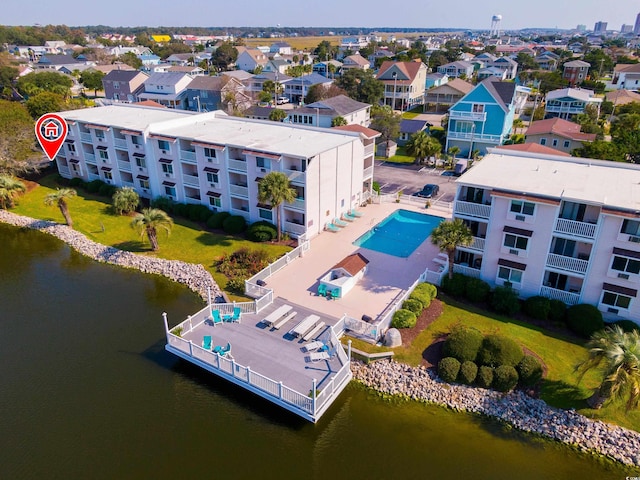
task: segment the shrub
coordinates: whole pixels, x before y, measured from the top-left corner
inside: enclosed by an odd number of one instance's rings
[[[490,292],[490,285],[486,282],[478,278],[471,278],[473,277],[467,279],[465,291],[465,295],[468,300],[472,302],[477,303],[484,302],[487,298]]]
[[[634,322],[630,320],[620,320],[612,323],[611,325],[617,325],[619,326],[626,332],[640,331],[640,325],[639,325]]]
[[[225,219],[232,215],[228,212],[217,212],[210,216],[207,222],[207,227],[213,229],[222,229],[222,226]]]
[[[483,336],[481,332],[472,327],[458,326],[449,334],[443,345],[443,355],[456,358],[461,361],[475,361],[477,357],[480,348],[483,342]]]
[[[394,328],[411,328],[415,326],[417,321],[416,315],[412,311],[404,309],[399,309],[394,313],[391,325]]]
[[[264,249],[250,251],[248,248],[241,248],[228,255],[223,255],[216,263],[216,267],[219,272],[231,279],[237,277],[248,278],[266,267],[269,263],[268,254]]]
[[[425,292],[429,294],[431,300],[435,299],[437,295],[437,288],[435,285],[428,283],[419,283],[414,290],[415,291]]]
[[[463,275],[455,272],[450,280],[448,276],[444,277],[442,288],[445,292],[452,296],[456,297],[460,297],[464,295],[466,291],[466,285],[469,277]]]
[[[175,216],[179,216],[184,218],[188,218],[188,213],[189,205],[184,203],[174,203],[172,206],[173,213]]]
[[[507,392],[513,389],[517,385],[518,381],[518,374],[516,370],[513,366],[505,365],[501,365],[495,369],[494,374],[492,385],[493,388],[501,392]]]
[[[174,204],[173,200],[167,197],[159,196],[161,197],[157,197],[151,201],[151,207],[160,209],[168,213],[174,213]]]
[[[575,333],[585,338],[590,338],[592,334],[604,328],[604,321],[601,313],[595,306],[587,304],[576,304],[567,309],[566,319],[568,327]]]
[[[247,238],[252,241],[257,242],[263,242],[270,241],[277,238],[277,229],[275,225],[267,221],[258,221],[249,226],[247,230]]]
[[[239,277],[234,277],[230,279],[229,279],[226,286],[227,290],[229,290],[236,293],[243,294],[244,294],[244,290],[245,284],[244,279],[243,279]]]
[[[524,356],[522,349],[515,341],[510,338],[496,334],[486,335],[476,357],[479,364],[496,367],[503,365],[508,365],[514,367],[521,361]]]
[[[529,355],[525,355],[523,359],[518,364],[516,368],[519,375],[520,384],[524,386],[533,386],[541,380],[543,372],[542,366],[536,357]]]
[[[139,205],[140,198],[137,192],[131,187],[123,187],[118,189],[117,189],[112,198],[113,208],[119,215],[133,213]]]
[[[238,234],[242,232],[246,229],[246,221],[244,217],[240,216],[230,215],[223,222],[223,229],[226,233],[231,234]]]
[[[487,366],[479,366],[476,378],[476,383],[479,387],[484,388],[491,388],[493,382],[494,376],[494,368]]]
[[[491,306],[496,312],[505,314],[511,316],[520,311],[520,304],[517,292],[509,287],[504,287],[498,286],[494,291],[491,297]]]
[[[423,305],[420,301],[415,299],[410,298],[403,302],[402,309],[408,310],[412,312],[417,316],[418,316],[422,313],[423,309]]]
[[[539,296],[534,296],[526,299],[523,303],[523,310],[529,317],[541,320],[547,320],[551,308],[551,304],[549,299],[545,297]]]
[[[106,184],[104,182],[98,179],[92,181],[87,183],[85,187],[87,191],[87,192],[97,194],[101,186]]]
[[[440,378],[444,381],[448,383],[454,383],[457,379],[460,369],[461,365],[459,361],[452,357],[444,357],[438,364],[438,374]]]
[[[565,303],[559,300],[553,299],[550,302],[549,319],[555,322],[565,322],[566,312],[567,308]]]
[[[430,293],[424,290],[418,290],[416,287],[409,296],[408,298],[419,302],[422,304],[422,308],[425,309],[429,307],[431,302],[431,297]]]
[[[375,181],[372,184],[372,188],[379,196],[381,187],[379,182]]]
[[[458,376],[458,382],[467,385],[472,385],[475,381],[478,371],[478,367],[474,362],[470,361],[465,361],[460,365],[460,370]]]
[[[188,215],[189,219],[195,222],[206,222],[209,217],[211,216],[212,212],[207,206],[200,204],[190,204],[188,211]]]
[[[86,188],[86,184],[85,184],[84,180],[78,177],[75,177],[69,180],[69,186],[72,187],[79,187]]]
[[[98,192],[99,196],[108,197],[113,197],[118,188],[114,186],[109,184],[104,183],[99,187]]]

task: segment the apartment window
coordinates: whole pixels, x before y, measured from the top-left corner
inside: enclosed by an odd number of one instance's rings
[[[558,140],[557,139],[553,139],[552,142],[552,147],[557,147],[558,144]]]
[[[73,153],[77,152],[76,151],[76,148],[74,143],[66,143],[68,152]]]
[[[472,108],[472,112],[475,113],[484,113],[485,109],[485,105],[483,104],[473,104]]]
[[[569,148],[570,146],[570,141],[566,140],[563,144],[563,148]]]
[[[547,142],[547,139],[545,138],[541,138],[540,141],[540,145],[541,145],[545,146]]]
[[[271,160],[266,158],[260,157],[256,157],[257,167],[270,169],[271,167]]]
[[[273,214],[272,210],[270,210],[259,208],[258,210],[260,218],[271,221],[273,220]]]
[[[201,90],[200,93],[200,97],[203,99],[208,99],[208,91],[204,90]]]
[[[104,174],[104,178],[107,180],[113,180],[112,173],[108,171],[105,171]]]
[[[141,168],[146,168],[146,162],[144,158],[140,157],[135,157],[136,159],[136,165]]]
[[[105,135],[104,131],[100,130],[95,130],[95,136],[100,140],[104,140],[105,136]]]
[[[527,250],[528,242],[528,237],[521,236],[507,233],[504,238],[504,242],[503,245],[511,249]]]
[[[173,175],[173,168],[171,164],[162,163],[162,169],[163,173],[171,175]]]
[[[140,179],[139,182],[141,188],[145,189],[149,189],[149,182],[148,180],[144,180]]]
[[[498,273],[498,278],[502,279],[506,282],[515,283],[521,283],[522,279],[523,271],[514,268],[503,266],[499,266]]]
[[[533,216],[535,209],[535,204],[531,202],[522,201],[518,200],[512,200],[511,202],[510,211],[519,214]]]
[[[160,149],[161,150],[170,151],[170,145],[168,141],[164,140],[158,140],[158,145]]]
[[[221,207],[221,199],[218,197],[209,197],[209,201],[210,205],[214,207],[219,208]]]
[[[216,158],[216,150],[212,148],[204,148],[204,154],[208,159],[212,159]]]
[[[120,87],[120,86],[119,82],[115,81],[113,83],[113,88],[115,89],[119,89]]]
[[[614,255],[611,267],[612,270],[633,274],[640,274],[640,260],[635,259],[621,256]]]
[[[214,173],[207,173],[207,181],[212,184],[216,184],[219,183],[219,178],[218,174]]]
[[[635,236],[640,236],[640,221],[631,220],[625,219],[623,222],[621,232],[627,234]]]
[[[135,135],[131,137],[131,140],[134,145],[141,145],[141,141],[139,136],[135,136]]]
[[[175,187],[169,186],[165,186],[165,193],[167,196],[174,197],[176,196],[176,191]]]
[[[628,309],[630,305],[632,298],[623,294],[606,291],[604,291],[601,302],[602,304],[617,308]]]
[[[104,161],[105,161],[109,160],[108,153],[106,150],[99,150],[99,157]]]

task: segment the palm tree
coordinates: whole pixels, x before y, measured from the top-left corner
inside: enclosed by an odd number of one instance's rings
[[[73,223],[68,209],[67,200],[76,196],[77,194],[76,190],[67,188],[62,189],[57,189],[55,193],[50,194],[45,197],[44,201],[45,205],[50,206],[56,204],[59,208],[62,214],[65,219],[66,223],[69,227],[73,227]]]
[[[15,198],[20,194],[25,192],[26,188],[23,182],[19,181],[17,178],[7,175],[0,175],[0,208],[5,209],[15,207]]]
[[[449,259],[449,279],[453,278],[453,273],[454,257],[455,251],[458,246],[469,246],[473,241],[473,236],[471,231],[467,225],[465,225],[461,219],[456,219],[452,221],[443,221],[431,232],[431,242],[439,248],[441,252],[447,252]]]
[[[524,127],[524,122],[522,119],[518,118],[513,121],[514,133],[517,134],[518,134],[519,130]]]
[[[441,151],[442,147],[439,141],[429,135],[424,131],[413,133],[406,147],[407,151],[410,155],[415,156],[418,163],[423,165],[424,159],[436,155]]]
[[[113,208],[119,215],[131,213],[135,211],[139,204],[140,199],[138,193],[131,187],[123,187],[117,189],[112,198],[113,202]]]
[[[288,178],[283,172],[271,172],[264,177],[258,184],[258,201],[266,203],[270,203],[275,211],[276,215],[277,237],[279,242],[281,239],[280,205],[284,202],[293,202],[296,197],[296,190],[290,187],[290,183]]]
[[[592,396],[587,401],[591,407],[597,409],[610,399],[628,396],[626,405],[627,411],[640,405],[640,333],[636,330],[629,332],[624,332],[618,324],[593,334],[587,345],[588,350],[588,358],[577,365],[576,370],[580,375],[580,381],[585,373],[593,368],[603,372],[603,380]]]
[[[162,210],[153,208],[142,209],[142,213],[137,214],[131,222],[131,227],[136,229],[140,233],[141,237],[147,235],[153,251],[158,251],[159,247],[157,233],[158,228],[164,229],[169,236],[173,225],[173,220],[169,217],[167,213]]]

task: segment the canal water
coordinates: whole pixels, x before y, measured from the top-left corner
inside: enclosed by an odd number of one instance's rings
[[[352,384],[316,426],[308,423],[165,353],[161,312],[166,311],[174,324],[201,306],[199,299],[186,289],[161,278],[98,264],[70,250],[66,245],[44,234],[0,225],[0,479],[58,478],[63,479],[162,479],[193,478],[258,479],[461,479],[622,479],[633,473],[623,467],[582,454],[559,444],[537,439],[490,420],[415,403],[385,400]]]

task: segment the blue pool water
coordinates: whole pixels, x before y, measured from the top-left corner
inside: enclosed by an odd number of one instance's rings
[[[430,235],[433,229],[442,222],[443,218],[406,210],[397,210],[374,227],[356,240],[353,244],[357,246],[403,258],[409,257]]]

